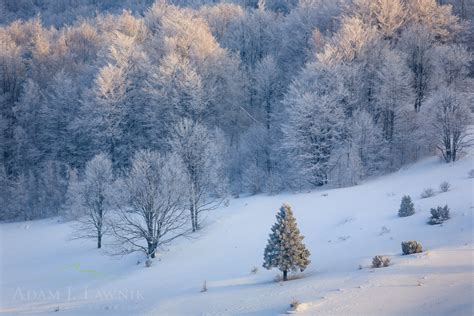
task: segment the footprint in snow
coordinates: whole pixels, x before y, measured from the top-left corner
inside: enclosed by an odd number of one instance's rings
[[[347,218],[343,218],[337,225],[337,226],[341,226],[354,221],[357,219],[353,217],[345,217]]]
[[[338,240],[342,242],[345,241],[351,237],[349,236],[341,236],[337,238],[339,239]]]

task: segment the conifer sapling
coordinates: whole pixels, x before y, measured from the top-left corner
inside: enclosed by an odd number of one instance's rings
[[[288,271],[296,271],[298,268],[302,273],[311,261],[309,259],[310,253],[306,248],[302,241],[305,237],[301,235],[297,225],[296,220],[293,215],[290,205],[286,204],[283,204],[276,216],[277,222],[272,226],[270,235],[264,253],[264,259],[263,268],[270,269],[274,267],[280,269],[283,273],[283,280],[286,282]]]
[[[413,203],[410,196],[406,195],[407,196],[403,196],[398,214],[400,218],[401,217],[405,217],[413,215],[415,212]]]

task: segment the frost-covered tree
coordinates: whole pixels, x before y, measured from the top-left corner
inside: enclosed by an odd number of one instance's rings
[[[310,65],[291,86],[283,102],[286,107],[286,118],[283,122],[284,142],[283,146],[289,152],[289,158],[293,163],[298,173],[312,185],[322,185],[326,183],[329,170],[329,163],[333,150],[340,142],[343,137],[344,129],[344,115],[339,105],[340,93],[340,86],[326,66],[316,65]]]
[[[321,97],[305,94],[291,104],[291,111],[285,126],[285,141],[284,146],[289,151],[290,157],[294,159],[295,165],[300,175],[307,179],[310,184],[317,186],[327,184],[328,167],[329,161],[334,150],[339,143],[342,136],[342,113],[334,102],[326,96]]]
[[[280,103],[282,92],[281,84],[279,79],[278,68],[272,56],[267,56],[255,65],[252,96],[253,100],[252,116],[254,119],[252,126],[246,131],[242,137],[241,151],[244,156],[242,162],[244,187],[254,193],[275,189],[276,184],[274,177],[278,171],[274,170],[279,158],[275,150],[279,137],[279,114],[281,111],[281,107]]]
[[[381,34],[384,39],[390,39],[396,36],[401,27],[403,27],[406,22],[407,16],[407,10],[404,1],[400,0],[356,0],[352,2],[354,6],[350,8],[354,15],[360,18],[367,25],[375,28],[379,34]]]
[[[255,105],[258,109],[258,118],[260,122],[262,122],[267,130],[271,130],[277,106],[282,94],[281,88],[281,84],[279,81],[278,67],[273,57],[270,55],[265,57],[256,65],[254,77],[255,83]]]
[[[377,31],[375,26],[367,26],[361,18],[353,16],[343,16],[340,29],[331,38],[329,42],[325,44],[324,49],[316,55],[319,61],[325,64],[334,64],[353,61],[366,52],[369,47],[369,44],[373,43],[378,37]]]
[[[395,122],[394,134],[392,146],[390,146],[390,164],[391,168],[397,168],[406,163],[415,161],[424,155],[433,153],[433,149],[432,132],[430,126],[430,121],[426,119],[426,115],[421,112],[415,112],[411,106],[408,108],[400,109],[397,120]]]
[[[149,11],[145,18],[151,36],[150,42],[144,45],[151,59],[160,65],[158,71],[152,71],[155,75],[152,90],[155,94],[156,103],[164,106],[164,112],[160,106],[158,110],[157,120],[163,122],[165,133],[158,133],[166,137],[170,131],[169,127],[183,116],[196,120],[201,120],[204,116],[208,125],[220,127],[231,140],[234,146],[240,130],[242,117],[248,121],[243,105],[247,98],[244,86],[246,76],[240,69],[240,61],[236,55],[232,55],[218,44],[205,20],[197,14],[158,1]],[[173,121],[169,123],[170,114]]]
[[[183,235],[188,231],[187,226],[189,217],[185,205],[184,179],[183,170],[180,159],[175,156],[163,156],[156,152],[146,150],[135,153],[130,171],[123,181],[123,186],[121,190],[124,200],[120,203],[118,212],[113,216],[111,225],[117,252],[121,254],[141,251],[148,257],[155,258],[157,248]]]
[[[233,22],[243,16],[245,12],[243,8],[237,4],[231,3],[221,2],[214,5],[206,5],[200,8],[199,12],[205,19],[212,33],[219,43],[225,37],[223,36],[228,36],[229,29]]]
[[[78,175],[77,170],[73,169],[69,173],[68,182],[68,186],[64,200],[64,204],[61,206],[61,210],[60,214],[67,220],[76,220],[87,213],[86,212],[85,206],[83,203],[83,184],[80,180]]]
[[[37,173],[36,177],[40,187],[39,192],[40,197],[37,204],[40,211],[41,217],[53,216],[58,215],[67,187],[66,173],[68,169],[63,163],[53,160],[48,160],[42,164]]]
[[[457,44],[453,44],[449,45],[444,45],[436,46],[433,51],[434,67],[432,85],[434,89],[448,87],[461,93],[468,92],[474,83],[473,79],[469,75],[469,66],[473,59],[473,55],[465,46]]]
[[[11,207],[10,211],[12,215],[9,219],[14,219],[29,220],[34,219],[37,215],[36,203],[35,198],[37,195],[37,190],[35,190],[35,180],[32,172],[23,172],[17,177],[12,181],[12,189],[13,195],[11,201]]]
[[[405,52],[407,57],[407,63],[412,72],[412,84],[415,95],[414,104],[414,110],[419,112],[428,94],[432,78],[433,68],[433,56],[431,52],[433,45],[433,36],[429,31],[425,25],[414,25],[404,30],[401,36],[399,44],[401,50]]]
[[[332,34],[336,29],[338,25],[338,19],[336,17],[340,14],[342,7],[342,1],[338,0],[303,0],[298,2],[297,7],[290,12],[280,23],[275,35],[278,36],[278,43],[275,44],[277,53],[275,55],[277,63],[281,71],[282,80],[287,86],[306,63],[312,61],[312,45],[318,50],[322,48],[323,43],[315,43],[313,36],[315,29],[317,33],[328,34]]]
[[[329,167],[330,171],[328,176],[329,182],[341,187],[356,185],[358,184],[363,175],[363,167],[360,156],[359,149],[356,144],[348,144],[344,143],[334,150],[334,151],[329,162]]]
[[[413,215],[415,212],[414,205],[409,195],[406,195],[402,197],[401,204],[398,213],[399,217],[405,217]]]
[[[439,41],[450,41],[463,29],[459,22],[459,18],[453,14],[451,5],[441,4],[436,0],[414,0],[412,1],[407,1],[407,7],[408,21],[412,24],[424,25],[429,33],[436,37]]]
[[[110,154],[115,169],[129,165],[129,159],[135,150],[147,147],[154,147],[159,134],[155,132],[156,121],[154,104],[151,100],[151,93],[149,89],[149,72],[151,68],[147,57],[138,45],[141,39],[138,35],[132,36],[118,32],[107,58],[110,62],[105,66],[101,68],[96,77],[92,89],[86,96],[84,113],[86,114],[86,118],[82,120],[83,128],[91,129],[95,135],[88,140],[96,143],[100,150],[106,149]]]
[[[268,168],[267,154],[266,150],[269,150],[267,133],[265,128],[260,126],[256,126],[248,129],[248,130],[242,137],[242,144],[240,148],[238,162],[243,166],[242,171],[242,185],[244,190],[254,194],[266,191],[269,178],[269,174],[270,170]]]
[[[272,48],[272,39],[275,35],[277,26],[278,16],[271,11],[263,10],[248,10],[246,14],[232,21],[229,26],[228,31],[222,39],[223,46],[233,51],[239,52],[240,58],[243,64],[247,67],[252,67],[270,53]]]
[[[26,66],[22,57],[22,47],[16,44],[11,35],[5,31],[0,31],[0,115],[2,118],[1,126],[2,124],[2,143],[0,149],[1,161],[3,161],[7,174],[11,173],[15,166],[15,160],[18,158],[13,153],[15,145],[14,138],[14,131],[17,126],[13,110],[22,90],[25,86],[21,84],[25,81]]]
[[[78,116],[79,102],[79,97],[78,88],[63,70],[55,75],[47,89],[44,92],[44,99],[40,105],[38,117],[40,124],[40,130],[36,136],[42,150],[49,159],[53,159],[76,166],[82,166],[85,161],[81,161],[85,157],[78,156],[77,143],[74,137],[76,132],[69,124]]]
[[[376,102],[376,106],[374,118],[378,124],[382,127],[383,137],[387,142],[392,142],[394,134],[395,124],[395,120],[399,117],[401,109],[405,108],[414,103],[414,95],[411,83],[411,77],[410,70],[406,64],[405,59],[401,57],[399,53],[395,51],[384,49],[383,51],[384,61],[377,73],[377,82],[374,95]]]
[[[101,40],[104,40],[95,27],[85,21],[81,21],[78,25],[68,26],[64,29],[64,39],[73,60],[77,63],[89,63],[94,61],[101,46]]]
[[[263,267],[267,269],[278,268],[283,274],[283,280],[286,281],[287,279],[288,272],[297,270],[304,271],[311,261],[309,259],[310,253],[306,248],[302,241],[304,237],[301,235],[291,209],[291,206],[287,204],[283,204],[276,216],[277,222],[272,226],[270,235],[264,253],[264,260]]]
[[[456,161],[464,148],[468,143],[467,136],[467,132],[468,125],[472,123],[472,115],[468,105],[468,95],[459,94],[446,88],[437,90],[427,102],[430,108],[431,122],[435,139],[436,147],[440,152],[443,158],[447,163]]]
[[[97,248],[102,248],[102,239],[109,229],[107,219],[111,207],[113,175],[112,172],[112,162],[105,154],[98,154],[86,164],[84,179],[81,188],[79,189],[81,205],[84,209],[85,214],[78,219],[78,223],[76,227],[74,236],[79,238],[97,239]]]
[[[43,131],[41,127],[42,123],[39,119],[39,113],[42,101],[41,97],[40,88],[34,81],[28,80],[24,86],[23,93],[13,109],[16,121],[16,125],[13,131],[13,135],[15,143],[14,150],[9,153],[10,158],[15,158],[15,172],[23,172],[29,169],[34,164],[39,164],[41,161],[41,143],[39,139],[43,135]]]
[[[200,77],[193,66],[188,59],[182,58],[176,53],[171,53],[164,57],[155,78],[155,84],[157,88],[154,96],[155,102],[159,104],[163,111],[164,118],[172,122],[177,122],[180,118],[185,117],[196,120],[205,115],[206,107],[206,102],[204,97],[203,84]]]
[[[188,119],[183,119],[174,126],[173,135],[169,142],[172,153],[181,159],[185,180],[184,184],[186,189],[184,195],[189,202],[188,204],[193,232],[199,229],[201,220],[200,213],[214,209],[219,206],[223,199],[227,185],[225,177],[223,173],[222,148],[221,140],[218,133],[211,133],[206,127],[199,123]]]
[[[387,158],[387,145],[383,138],[382,129],[376,125],[370,114],[363,110],[354,113],[352,118],[347,121],[348,128],[349,141],[353,149],[357,150],[360,161],[360,166],[361,170],[359,172],[361,176],[365,176],[374,174],[378,171],[383,170],[387,167],[386,156]],[[355,156],[354,159],[358,159]]]

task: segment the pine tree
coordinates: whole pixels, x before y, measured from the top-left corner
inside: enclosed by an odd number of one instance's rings
[[[302,273],[311,261],[309,259],[310,253],[302,242],[304,236],[301,235],[291,209],[291,206],[285,203],[280,209],[277,215],[277,221],[273,226],[268,242],[264,252],[264,261],[263,268],[270,269],[277,266],[283,273],[283,280],[287,281],[287,274],[289,270],[295,271],[299,268]]]
[[[401,217],[405,217],[413,215],[415,212],[413,203],[410,196],[406,195],[407,196],[403,196],[398,214],[400,218]]]

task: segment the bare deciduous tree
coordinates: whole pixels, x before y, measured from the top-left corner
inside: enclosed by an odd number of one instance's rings
[[[188,119],[187,118],[175,125],[174,136],[169,142],[173,152],[182,160],[184,169],[186,190],[185,194],[188,199],[191,218],[192,230],[193,232],[199,229],[200,224],[199,213],[217,208],[223,200],[223,192],[226,186],[226,181],[222,171],[222,162],[220,158],[222,154],[222,148],[219,148],[219,142],[218,137],[212,133],[204,126],[198,123]]]
[[[112,169],[112,161],[103,154],[98,154],[86,164],[85,176],[81,188],[77,191],[80,195],[79,200],[84,210],[85,214],[79,218],[76,227],[76,231],[73,237],[80,238],[86,238],[97,239],[97,248],[101,248],[102,244],[102,239],[105,233],[107,233],[108,227],[106,220],[106,214],[110,211],[111,191],[113,178]]]
[[[441,89],[429,100],[430,106],[433,110],[432,119],[433,132],[436,140],[436,147],[441,153],[444,159],[447,163],[457,161],[459,154],[468,143],[467,138],[467,127],[472,120],[472,116],[468,107],[465,102],[466,96],[459,95],[454,92],[447,89]]]
[[[180,160],[174,156],[162,156],[158,153],[145,150],[137,153],[134,158],[130,172],[123,182],[123,193],[126,203],[120,206],[112,221],[111,227],[118,247],[118,254],[124,254],[139,251],[143,252],[149,257],[154,258],[157,248],[183,235],[188,231],[185,227],[188,219],[183,201],[183,174]]]

